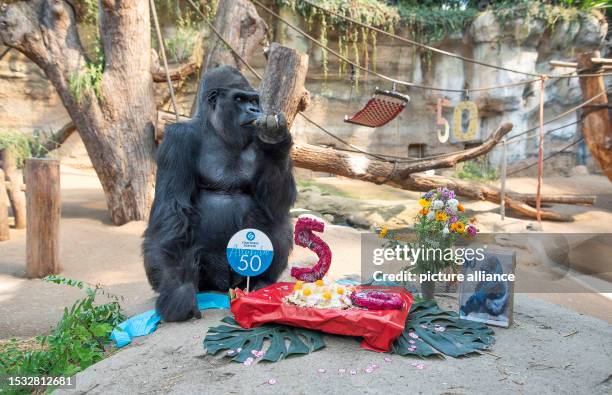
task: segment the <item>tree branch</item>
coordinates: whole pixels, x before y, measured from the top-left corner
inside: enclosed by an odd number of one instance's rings
[[[180,65],[169,68],[170,78],[173,81],[182,80],[196,73],[198,69],[197,63],[193,62],[188,63]],[[152,77],[154,82],[159,83],[166,83],[166,77],[165,72],[162,67],[157,67],[152,73]]]

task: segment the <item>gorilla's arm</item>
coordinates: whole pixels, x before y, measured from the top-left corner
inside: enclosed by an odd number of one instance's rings
[[[292,171],[292,161],[290,155],[292,144],[292,138],[286,125],[282,112],[279,116],[281,119],[280,126],[262,127],[258,129],[256,143],[264,154],[265,158],[260,168],[255,187],[255,197],[258,203],[273,220],[280,215],[285,216],[295,201],[297,194],[294,177]]]
[[[186,320],[193,315],[200,316],[199,311],[196,306],[195,296],[197,288],[197,266],[192,245],[191,225],[197,216],[192,204],[192,199],[196,190],[196,167],[195,160],[199,140],[192,126],[188,123],[178,123],[166,127],[166,133],[157,155],[157,173],[155,195],[148,226],[144,236],[143,251],[146,272],[150,282],[159,295],[156,305],[157,310],[166,321]]]

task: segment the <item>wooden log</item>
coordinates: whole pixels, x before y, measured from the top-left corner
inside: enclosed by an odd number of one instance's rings
[[[574,195],[552,194],[541,194],[541,202],[551,204],[551,203],[558,204],[586,205],[593,205],[596,200],[596,195]],[[534,194],[522,194],[516,195],[511,196],[516,199],[524,202],[531,205],[535,205],[536,195]]]
[[[4,173],[2,169],[0,169],[0,241],[10,240],[9,228],[8,205],[8,199],[6,187],[5,182],[5,178]]]
[[[193,62],[176,66],[174,66],[169,68],[169,73],[171,81],[176,81],[184,79],[196,73],[198,69],[197,63]],[[157,83],[166,83],[167,81],[165,72],[161,67],[153,71],[152,74],[153,81]]]
[[[15,229],[23,229],[26,225],[26,208],[25,195],[22,190],[23,182],[22,176],[17,167],[17,162],[12,152],[8,149],[1,150],[2,155],[2,168],[4,172],[6,180],[10,182],[10,188],[8,188],[8,194],[15,220]]]
[[[59,273],[59,248],[60,214],[60,162],[56,159],[32,159],[26,159],[25,174],[28,187],[27,198],[27,222],[26,245],[27,256],[26,265],[26,276],[30,278],[41,278],[48,275]]]
[[[281,111],[285,113],[289,127],[290,128],[298,112],[304,111],[309,103],[309,92],[303,87],[308,69],[308,55],[293,49],[281,46],[277,43],[272,43],[268,53],[268,60],[263,78],[259,88],[260,94],[260,102],[265,113],[275,114]]]
[[[580,78],[580,85],[584,101],[588,100],[600,94],[602,95],[590,103],[594,105],[603,105],[599,109],[594,108],[586,110],[582,126],[582,132],[587,146],[593,157],[598,163],[604,174],[612,181],[612,121],[610,115],[609,109],[603,106],[609,104],[603,77],[601,76],[588,76]],[[577,56],[578,66],[582,74],[591,74],[598,71],[598,65],[592,62],[592,58],[599,58],[599,51],[581,53]]]

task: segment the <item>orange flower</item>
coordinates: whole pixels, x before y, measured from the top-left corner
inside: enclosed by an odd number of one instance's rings
[[[464,224],[461,222],[456,222],[456,228],[458,233],[463,233],[465,230],[465,224]]]
[[[448,217],[447,216],[444,212],[440,211],[436,213],[436,220],[439,221],[446,221]]]
[[[462,204],[458,204],[457,209],[459,210],[457,211],[464,212],[465,210],[465,209],[463,205]]]
[[[428,208],[424,208],[420,210],[419,213],[419,214],[424,216],[428,214],[429,210]]]
[[[450,230],[452,231],[456,231],[457,229],[457,222],[456,222],[452,224],[451,223]]]

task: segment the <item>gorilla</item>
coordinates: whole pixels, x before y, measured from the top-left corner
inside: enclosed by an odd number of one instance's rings
[[[282,113],[275,116],[263,114],[258,94],[239,71],[229,66],[221,66],[205,73],[200,84],[195,115],[191,120],[167,126],[164,139],[158,150],[155,195],[148,226],[144,234],[143,249],[145,271],[152,288],[159,293],[156,303],[157,311],[165,321],[181,321],[201,316],[196,301],[196,292],[205,290],[226,291],[231,288],[245,286],[246,279],[231,270],[226,258],[226,247],[232,235],[243,228],[256,228],[267,234],[274,248],[274,257],[270,267],[265,273],[251,278],[252,288],[260,288],[274,282],[285,268],[292,245],[292,234],[289,213],[297,195],[290,154],[292,139]]]

